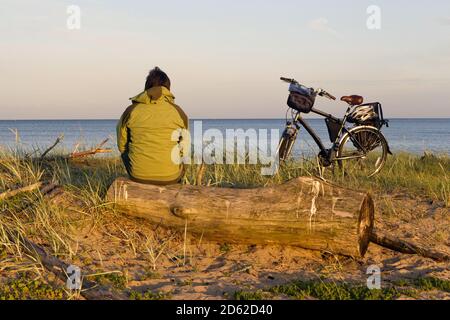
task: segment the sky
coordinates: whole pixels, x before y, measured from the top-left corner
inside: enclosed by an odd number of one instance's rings
[[[386,117],[450,117],[450,0],[421,1],[391,0],[329,0],[302,1],[280,0],[210,1],[190,0],[155,1],[77,0],[2,0],[0,15],[0,119],[117,119],[129,104],[129,98],[142,92],[147,72],[157,65],[170,75],[175,100],[191,118],[283,118],[286,110],[287,85],[279,80],[280,76],[292,77],[307,86],[323,88],[336,96],[355,94],[364,96],[367,102],[380,101]],[[341,116],[347,107],[343,102],[317,99],[316,107]],[[367,20],[373,21],[367,8],[374,5],[380,9],[379,29],[368,29]],[[79,29],[68,28],[68,20],[73,27],[73,11],[67,12],[72,4],[80,9]]]

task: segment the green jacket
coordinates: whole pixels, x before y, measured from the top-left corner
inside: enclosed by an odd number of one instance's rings
[[[174,103],[174,97],[170,91],[164,87],[154,87],[130,99],[133,103],[124,112],[117,126],[117,136],[118,148],[122,155],[126,155],[129,159],[129,172],[132,178],[149,182],[155,181],[160,182],[175,182],[182,176],[182,165],[179,157],[187,153],[186,147],[190,145],[188,134],[188,118],[181,108]]]

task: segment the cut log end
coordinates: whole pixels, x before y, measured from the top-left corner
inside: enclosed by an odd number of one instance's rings
[[[371,235],[373,231],[374,225],[374,220],[375,214],[374,203],[371,195],[367,194],[363,200],[360,210],[359,214],[358,223],[358,251],[361,257],[365,257],[364,256],[368,249],[369,245],[371,241]]]

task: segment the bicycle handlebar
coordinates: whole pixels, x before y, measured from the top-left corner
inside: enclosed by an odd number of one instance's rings
[[[319,95],[325,97],[331,100],[336,100],[336,97],[335,97],[324,90],[322,89],[315,89],[317,90],[313,90]],[[288,83],[295,84],[300,84],[296,80],[292,78],[280,77],[280,81],[281,80]]]
[[[331,100],[336,100],[336,97],[335,97],[327,92],[325,90],[321,89],[321,93],[318,94],[322,96],[323,96]]]
[[[336,97],[332,95],[327,93],[327,96],[332,100],[336,100]]]
[[[285,82],[292,83],[298,83],[295,79],[285,78],[286,77],[282,77],[279,79]]]

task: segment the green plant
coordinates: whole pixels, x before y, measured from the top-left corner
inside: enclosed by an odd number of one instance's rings
[[[224,243],[220,245],[219,249],[222,254],[226,254],[230,252],[232,248],[232,246],[231,245],[227,243]]]
[[[265,300],[270,298],[271,297],[270,293],[266,292],[262,290],[258,290],[253,292],[247,291],[238,291],[233,294],[234,299],[237,300]]]
[[[370,290],[367,286],[355,285],[343,282],[308,281],[302,281],[298,280],[287,284],[273,287],[263,291],[261,290],[254,292],[239,291],[235,293],[234,298],[240,300],[259,300],[267,298],[268,294],[277,295],[285,295],[297,299],[305,299],[311,297],[322,300],[391,300],[399,298],[402,295],[412,295],[411,290],[400,290],[394,287]]]
[[[413,281],[413,284],[423,290],[435,290],[435,289],[447,292],[450,292],[450,281],[433,277],[423,277],[425,278],[420,278]]]
[[[65,299],[67,296],[63,289],[55,289],[49,285],[38,280],[30,280],[25,277],[21,277],[10,281],[4,284],[0,284],[0,300],[56,300]]]
[[[141,282],[142,281],[153,279],[161,279],[161,277],[162,277],[160,273],[153,271],[155,270],[150,270],[146,269],[140,278]]]
[[[171,299],[172,293],[170,292],[159,292],[155,293],[149,290],[143,293],[135,291],[131,291],[129,296],[130,300],[167,300]]]
[[[191,286],[193,284],[193,280],[191,279],[185,279],[187,280],[178,281],[177,284],[179,286]]]
[[[111,273],[107,273],[95,275],[93,276],[93,280],[98,283],[104,285],[110,285],[114,288],[116,289],[123,290],[126,288],[128,282],[127,278],[123,273],[117,272],[113,272]]]
[[[271,289],[271,292],[280,294],[281,293],[300,299],[310,296],[323,300],[391,300],[399,297],[401,293],[395,287],[370,290],[365,286],[352,285],[347,283],[335,282],[313,281],[295,281],[295,282],[285,285],[275,287]]]

